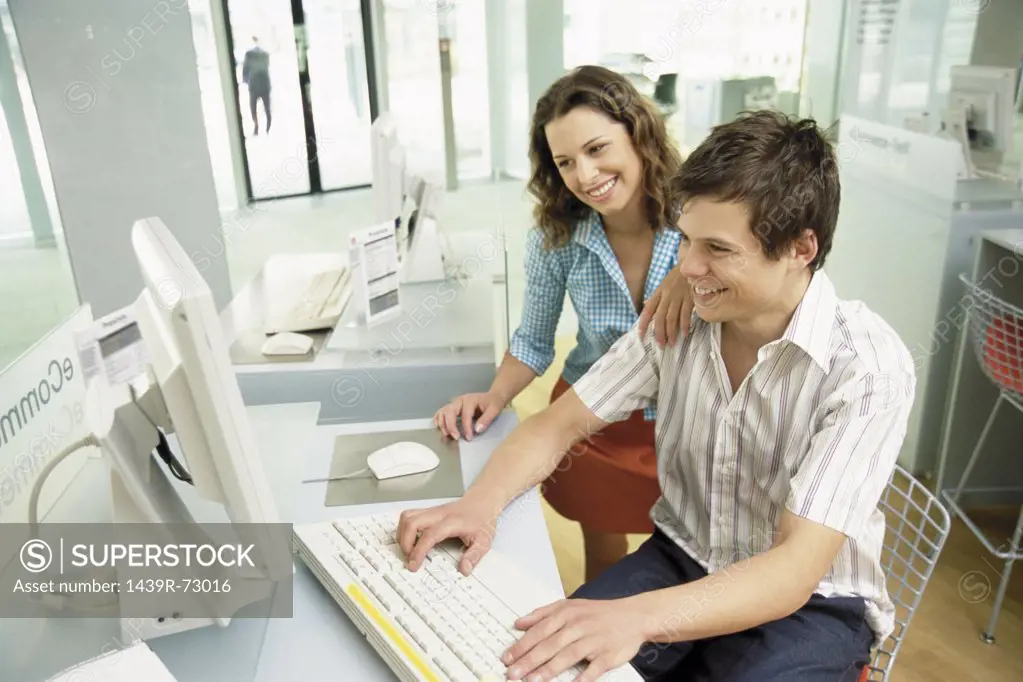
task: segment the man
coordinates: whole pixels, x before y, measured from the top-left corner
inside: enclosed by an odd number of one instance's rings
[[[662,495],[650,513],[658,529],[645,544],[566,599],[539,609],[515,624],[526,633],[504,656],[510,679],[547,680],[576,663],[589,661],[583,682],[628,661],[647,679],[729,682],[842,682],[856,679],[872,645],[887,636],[894,622],[879,560],[885,521],[877,506],[902,444],[916,387],[911,355],[892,329],[860,303],[840,301],[821,267],[832,245],[841,194],[834,151],[812,120],[794,121],[764,110],[716,128],[685,163],[672,188],[681,208],[679,268],[691,287],[696,314],[689,334],[672,346],[661,347],[652,334],[628,333],[553,405],[522,423],[500,447],[462,499],[436,508],[403,513],[397,538],[414,571],[433,544],[452,536],[468,544],[460,569],[467,573],[489,548],[496,516],[514,496],[545,479],[558,466],[571,466],[564,454],[585,435],[656,401],[658,466]]]
[[[247,85],[249,94],[250,112],[253,123],[253,135],[259,135],[259,126],[257,110],[257,103],[262,100],[266,123],[265,132],[269,132],[272,118],[271,113],[270,98],[271,84],[269,70],[269,54],[258,43],[258,37],[253,36],[253,46],[245,54],[243,63],[242,76],[243,82]]]

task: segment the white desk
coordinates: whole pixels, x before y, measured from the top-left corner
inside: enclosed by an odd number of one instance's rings
[[[180,682],[280,682],[286,680],[318,682],[341,679],[365,682],[395,679],[389,669],[298,558],[294,586],[294,617],[290,619],[235,619],[227,629],[206,628],[150,641],[151,645]],[[315,426],[320,405],[313,403],[250,407],[249,411],[283,521],[298,523],[411,507],[427,506],[447,500],[327,508],[322,506],[326,483],[301,484],[308,470],[328,462],[335,437],[342,434],[426,428],[433,423],[426,419],[372,424]],[[0,679],[21,682],[38,682],[61,669],[117,645],[119,629],[116,620],[52,619],[40,620],[0,619]],[[523,564],[559,595],[563,592],[536,490],[522,496],[507,508],[493,546],[508,555],[521,557]],[[52,510],[46,521],[102,521],[109,518],[105,462],[93,460]],[[506,437],[517,423],[513,412],[506,411],[485,434],[461,445],[461,465],[466,486],[478,475],[494,446]],[[192,494],[187,496],[191,511],[200,522],[225,520],[217,506],[197,500]]]
[[[387,419],[409,419],[430,416],[453,397],[462,393],[488,390],[494,377],[498,350],[505,348],[507,335],[504,245],[500,234],[468,230],[449,235],[452,251],[448,266],[464,276],[439,282],[400,285],[401,315],[372,328],[356,324],[353,304],[348,306],[334,329],[314,336],[316,352],[308,359],[266,358],[258,351],[264,338],[262,331],[268,309],[301,296],[295,285],[297,277],[346,264],[348,255],[341,253],[307,254],[282,254],[272,257],[221,313],[226,340],[230,346],[236,375],[247,405],[258,405],[297,402],[321,402],[321,422],[354,423]]]

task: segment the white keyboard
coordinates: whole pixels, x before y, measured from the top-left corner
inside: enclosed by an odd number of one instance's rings
[[[350,284],[350,271],[346,268],[318,272],[310,278],[294,304],[268,322],[264,331],[268,334],[283,332],[304,332],[332,328],[340,317],[352,294],[352,288]]]
[[[433,549],[416,573],[405,569],[403,555],[395,540],[398,518],[396,513],[294,526],[297,553],[399,678],[408,682],[466,682],[507,680],[507,671],[499,657],[524,633],[514,628],[514,622],[536,608],[561,598],[507,557],[492,549],[467,577],[459,573],[460,543],[445,543]],[[603,675],[600,682],[631,682],[643,680],[629,664]],[[555,678],[559,682],[573,680],[582,669],[581,665]]]

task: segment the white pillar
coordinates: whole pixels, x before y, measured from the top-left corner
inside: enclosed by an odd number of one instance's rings
[[[52,220],[40,176],[19,91],[10,48],[4,31],[0,30],[0,106],[3,110],[11,140],[12,147],[22,186],[34,243],[37,248],[50,248],[56,246]]]
[[[562,0],[526,0],[525,47],[527,58],[527,70],[530,118],[539,98],[548,87],[565,73],[564,64],[564,9]]]
[[[507,147],[508,129],[509,85],[511,81],[509,67],[509,41],[507,0],[486,0],[485,18],[487,55],[490,139],[492,168],[495,179],[507,173],[508,151]]]
[[[222,233],[207,140],[187,0],[162,0],[141,6],[136,0],[9,0],[10,11],[19,39],[47,153],[71,264],[81,301],[91,303],[96,317],[131,303],[143,287],[130,242],[130,231],[136,219],[157,215],[169,227],[209,284],[218,307],[224,307],[231,297],[225,242],[233,237]]]
[[[536,103],[545,90],[565,72],[563,43],[564,25],[563,0],[487,0],[488,75],[490,92],[492,163],[496,174],[521,179],[529,178],[530,168],[528,155],[529,129]]]
[[[842,69],[844,22],[847,3],[834,0],[808,0],[807,18],[804,36],[804,62],[798,115],[813,118],[822,126],[830,126],[840,118],[838,103],[840,76]]]

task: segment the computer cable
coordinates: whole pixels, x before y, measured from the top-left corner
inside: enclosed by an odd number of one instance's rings
[[[38,505],[43,485],[54,469],[62,462],[77,451],[90,446],[100,447],[100,443],[94,435],[90,434],[74,442],[56,455],[45,465],[34,482],[29,501],[29,525],[32,540],[40,537],[39,529]],[[55,592],[28,597],[30,600],[52,609],[60,610],[68,606],[80,611],[97,612],[108,612],[119,605],[117,598],[94,604],[87,604],[80,595]],[[114,575],[114,571],[104,571],[104,578],[99,582],[110,582],[110,576]]]
[[[331,476],[320,478],[307,479],[302,481],[303,483],[326,482],[340,480],[347,480],[361,478],[368,478],[372,476],[371,470],[367,467],[357,471],[346,474],[335,476]]]
[[[162,430],[157,428],[159,439],[156,449],[157,454],[165,463],[173,476],[179,480],[188,484],[194,485],[193,479],[180,463],[173,453],[165,436]]]
[[[29,501],[29,524],[32,537],[39,537],[38,509],[38,502],[44,483],[52,471],[57,466],[65,459],[79,450],[91,446],[99,447],[100,443],[94,435],[90,434],[74,442],[51,459],[43,468],[36,479],[32,489]]]
[[[156,452],[158,456],[167,466],[173,476],[183,482],[194,485],[194,481],[188,472],[176,457],[171,449],[163,431],[149,415],[138,401],[134,387],[129,386],[132,401],[140,412],[157,432],[158,436],[158,443],[156,447]]]

